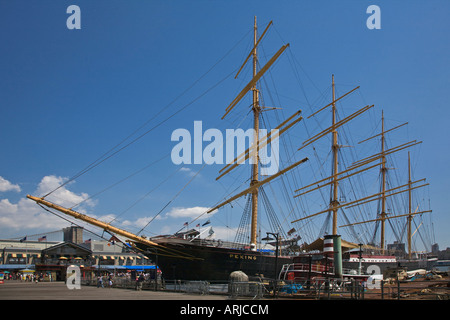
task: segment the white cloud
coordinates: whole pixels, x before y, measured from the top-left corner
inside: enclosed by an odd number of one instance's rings
[[[45,231],[59,229],[67,226],[68,222],[42,209],[34,202],[26,198],[21,198],[17,203],[13,203],[8,199],[0,199],[0,233],[21,232],[26,233],[30,230],[42,229]],[[71,207],[85,200],[81,206],[77,208],[77,211],[85,211],[86,207],[94,207],[96,203],[88,199],[88,194],[84,193],[78,194],[69,190],[64,186],[59,189],[45,199],[66,207]],[[42,196],[53,190],[62,184],[67,178],[52,176],[45,176],[40,182],[34,194]]]
[[[22,197],[17,203],[12,203],[7,199],[2,199],[0,202],[0,225],[2,229],[22,230],[44,228],[47,230],[51,230],[61,228],[67,226],[67,222],[54,216],[44,211],[31,201]]]
[[[0,176],[0,192],[13,191],[20,192],[21,190],[20,186],[16,184],[13,184],[7,180]]]
[[[64,186],[56,190],[55,189],[67,181],[67,178],[59,177],[53,175],[45,176],[40,182],[36,191],[36,194],[43,196],[54,190],[47,198],[46,199],[64,207],[72,207],[83,202],[82,206],[77,208],[77,211],[84,211],[83,208],[85,206],[94,207],[96,203],[92,199],[88,199],[89,197],[88,193],[83,193],[77,194],[69,190]]]
[[[19,233],[23,235],[61,229],[68,226],[68,222],[44,210],[33,201],[22,196],[17,202],[7,199],[0,199],[0,234],[11,236],[15,236]],[[91,213],[96,204],[86,192],[76,192],[72,191],[74,183],[68,183],[50,194],[45,199],[65,207],[72,207],[80,203],[82,203],[73,210],[84,213],[101,221],[110,222],[116,218],[114,214],[98,216]],[[217,210],[209,214],[204,213],[211,208],[198,206],[192,207],[176,207],[172,208],[166,213],[162,214],[155,218],[155,222],[170,219],[183,219],[183,222],[199,218],[198,222],[199,221],[209,219]],[[41,197],[56,189],[68,180],[67,178],[51,175],[42,178],[35,190],[32,194]],[[135,220],[114,221],[114,223],[119,227],[126,229],[140,229],[146,226],[153,217],[141,217]],[[180,226],[177,223],[164,226],[159,225],[153,232],[160,234],[164,234],[174,232],[178,230]],[[214,227],[216,235],[221,235],[224,230]],[[94,227],[89,226],[86,228],[95,229]]]
[[[172,218],[189,218],[193,219],[199,217],[200,215],[205,213],[211,208],[205,207],[196,206],[196,207],[185,208],[183,207],[174,207],[165,215]],[[205,214],[203,218],[206,218],[217,211],[218,210],[216,210],[211,213],[207,215]]]
[[[189,177],[193,177],[197,175],[197,172],[195,172],[191,169],[186,167],[182,167],[180,170],[181,172],[185,172]]]
[[[235,236],[236,234],[237,228],[230,228],[223,226],[207,225],[209,226],[201,227],[204,228],[209,228],[207,229],[209,230],[204,233],[203,232],[202,238],[208,236],[210,228],[211,230],[211,227],[214,233],[209,237],[212,239],[218,239],[226,241],[234,241]]]
[[[143,218],[138,218],[138,219],[133,221],[127,220],[120,222],[121,225],[125,227],[131,227],[142,228],[146,226],[150,221],[153,218],[151,217],[141,217]]]

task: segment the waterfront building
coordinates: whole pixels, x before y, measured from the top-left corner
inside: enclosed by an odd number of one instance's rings
[[[83,228],[71,226],[62,230],[63,241],[47,241],[45,236],[35,240],[26,240],[27,236],[20,240],[0,239],[0,271],[7,271],[13,274],[28,272],[33,272],[45,281],[64,281],[66,276],[66,270],[68,266],[73,265],[79,266],[84,279],[93,279],[99,273],[103,274],[121,272],[134,274],[138,271],[144,271],[155,270],[155,267],[151,261],[142,255],[135,252],[116,238],[112,238],[108,240],[83,240]]]

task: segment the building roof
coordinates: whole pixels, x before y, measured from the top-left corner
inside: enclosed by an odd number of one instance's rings
[[[91,255],[92,251],[89,249],[83,246],[76,244],[72,242],[63,242],[42,250],[43,254],[47,254],[65,255],[63,254],[70,255]]]
[[[324,238],[319,238],[312,242],[313,243],[307,244],[302,246],[301,249],[307,251],[315,251],[313,250],[323,251],[324,242]],[[359,248],[359,244],[354,243],[341,239],[341,242],[342,252],[344,252],[348,251],[352,249]],[[367,245],[363,245],[363,248],[368,249],[378,249],[378,248]]]

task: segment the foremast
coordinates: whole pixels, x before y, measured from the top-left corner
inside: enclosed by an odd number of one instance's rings
[[[254,152],[254,156],[252,168],[252,177],[250,185],[255,187],[252,193],[252,205],[251,210],[252,214],[251,225],[251,231],[250,244],[252,248],[256,248],[257,238],[257,230],[258,208],[258,193],[259,189],[257,185],[259,177],[259,161],[258,157],[259,153],[259,116],[260,112],[259,99],[259,93],[257,87],[257,82],[255,82],[251,90],[253,91],[253,107],[252,107],[254,118],[254,141],[256,148],[256,152]],[[253,78],[255,78],[257,73],[257,19],[255,15],[254,20],[254,46],[252,54],[253,58]]]
[[[259,118],[261,111],[261,107],[259,103],[259,91],[257,87],[258,82],[263,75],[279,57],[290,44],[283,45],[267,63],[259,70],[257,68],[258,61],[257,50],[258,45],[272,23],[271,20],[259,38],[257,30],[257,20],[255,15],[254,19],[253,36],[253,48],[236,74],[235,79],[239,74],[244,66],[252,56],[253,68],[253,77],[250,81],[235,98],[226,109],[222,119],[224,119],[227,115],[250,90],[252,91],[252,108],[254,121],[253,122],[254,135],[253,144],[244,152],[222,168],[219,172],[222,173],[215,179],[217,180],[221,178],[246,160],[252,158],[252,164],[251,180],[249,188],[210,209],[208,214],[246,194],[251,194],[251,215],[250,238],[250,246],[252,250],[256,250],[258,218],[258,197],[259,189],[263,184],[267,183],[309,159],[305,158],[295,163],[264,180],[259,181],[259,150],[290,128],[303,119],[300,115],[300,110],[296,112],[274,129],[279,130],[274,134],[270,133],[263,137],[259,137]]]

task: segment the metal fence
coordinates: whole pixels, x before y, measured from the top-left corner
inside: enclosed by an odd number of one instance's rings
[[[100,286],[106,288],[110,287],[115,288],[142,290],[167,291],[193,294],[207,295],[216,294],[227,295],[231,298],[261,299],[269,293],[269,292],[263,283],[251,281],[245,282],[225,282],[203,281],[187,281],[181,280],[167,281],[159,279],[157,281],[154,279],[147,279],[142,282],[139,282],[129,277],[120,277],[112,278],[111,284],[106,276],[100,283],[98,279],[81,279],[81,284],[89,286]]]
[[[248,281],[240,282],[188,281],[179,280],[171,281],[148,279],[140,283],[128,277],[114,277],[112,281],[112,287],[125,289],[142,290],[167,291],[203,295],[221,294],[233,299],[289,298],[296,299],[338,299],[367,300],[372,299],[377,300],[450,300],[450,283],[448,279],[427,281],[404,281],[378,280],[368,283],[352,279],[346,281],[330,278],[318,278],[308,281]],[[81,285],[99,286],[97,279],[82,279]],[[103,287],[111,287],[106,276],[103,281]]]
[[[354,280],[342,281],[338,279],[317,278],[312,281],[298,282],[283,282],[279,284],[278,297],[288,297],[302,299],[336,299],[375,300],[450,300],[450,283],[448,279],[444,280],[420,281],[402,281],[380,280],[370,283]]]

